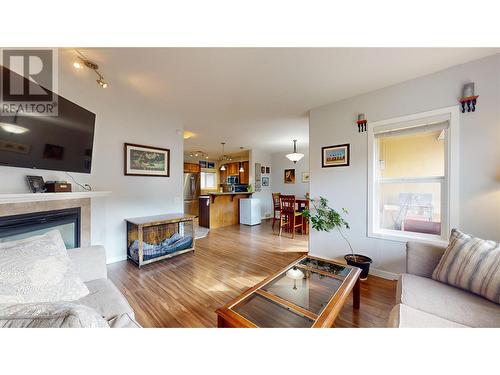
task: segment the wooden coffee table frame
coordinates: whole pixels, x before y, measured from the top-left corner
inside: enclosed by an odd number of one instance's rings
[[[231,309],[244,300],[252,294],[257,294],[266,298],[294,312],[304,316],[314,321],[312,328],[329,328],[333,326],[335,320],[343,306],[351,291],[353,292],[353,307],[359,310],[360,304],[360,285],[359,276],[362,271],[358,268],[338,263],[330,260],[308,255],[304,255],[285,267],[248,290],[222,307],[216,310],[218,317],[218,328],[257,328],[257,326],[249,320]],[[260,288],[269,283],[281,275],[294,266],[306,270],[341,280],[343,282],[319,315],[318,315],[293,303]],[[345,278],[325,271],[298,264],[306,258],[315,259],[321,261],[342,266],[351,270]]]

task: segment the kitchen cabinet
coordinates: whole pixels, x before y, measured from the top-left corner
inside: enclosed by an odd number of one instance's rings
[[[226,167],[228,176],[238,176],[239,174],[239,163],[230,163],[226,165]]]
[[[184,172],[187,173],[200,173],[200,166],[199,164],[191,163],[184,163]]]
[[[226,184],[227,182],[227,167],[226,170],[219,170],[220,180],[220,184]]]

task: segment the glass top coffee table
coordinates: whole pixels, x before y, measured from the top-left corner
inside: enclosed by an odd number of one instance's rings
[[[294,262],[245,292],[241,295],[216,311],[218,315],[218,327],[304,328],[312,328],[331,327],[349,295],[353,290],[353,306],[358,309],[360,304],[359,275],[360,269],[313,256],[305,255]]]

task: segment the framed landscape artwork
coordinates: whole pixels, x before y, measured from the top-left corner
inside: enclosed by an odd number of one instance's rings
[[[262,186],[268,186],[270,185],[270,181],[269,177],[262,177]]]
[[[340,144],[342,145],[328,146],[322,148],[322,168],[331,167],[349,166],[350,152],[350,144]]]
[[[125,143],[124,148],[124,158],[125,156],[124,174],[128,176],[146,176],[169,177],[170,173],[170,150],[161,148]]]
[[[284,172],[284,183],[287,184],[294,184],[295,182],[295,169],[285,169]]]

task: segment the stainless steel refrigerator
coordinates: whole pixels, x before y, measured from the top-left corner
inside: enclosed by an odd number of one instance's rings
[[[188,214],[199,215],[199,207],[200,185],[200,173],[184,173],[184,213]]]

